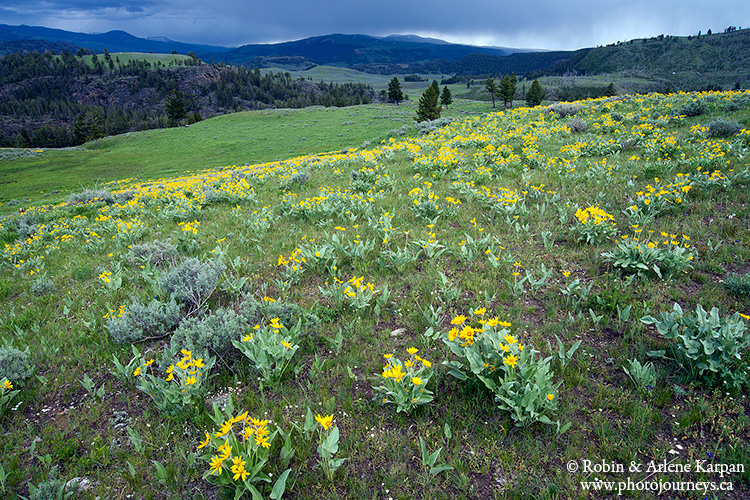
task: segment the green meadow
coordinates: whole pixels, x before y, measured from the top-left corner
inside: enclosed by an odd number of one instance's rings
[[[0,488],[3,498],[210,499],[253,498],[494,499],[715,498],[737,499],[750,497],[750,333],[750,94],[741,91],[629,96],[493,111],[489,103],[455,99],[439,126],[413,122],[419,89],[404,104],[234,113],[178,128],[146,131],[101,139],[70,150],[0,150],[0,239],[4,244],[0,278]]]

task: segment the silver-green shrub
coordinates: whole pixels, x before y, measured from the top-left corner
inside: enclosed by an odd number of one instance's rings
[[[81,192],[71,194],[68,199],[68,204],[73,204],[86,203],[98,201],[102,201],[108,204],[114,203],[114,198],[111,192],[105,189],[99,188],[94,188],[90,189],[86,189]]]
[[[159,281],[159,286],[181,304],[187,308],[188,315],[200,310],[215,290],[222,275],[226,268],[224,264],[217,260],[202,262],[196,258],[191,258],[186,260],[179,265],[170,269],[163,274]]]
[[[43,276],[42,276],[31,283],[31,292],[38,296],[43,296],[48,295],[57,291],[56,287],[53,281]]]
[[[145,306],[135,301],[129,306],[123,309],[117,314],[111,312],[107,319],[107,328],[113,341],[119,343],[133,343],[149,337],[154,338],[165,336],[177,327],[181,319],[180,308],[175,299],[165,302],[155,299]]]
[[[245,333],[248,326],[248,321],[242,315],[238,315],[234,310],[226,308],[218,308],[211,314],[202,318],[196,317],[185,319],[172,335],[170,343],[172,352],[178,352],[181,348],[201,354],[199,356],[215,355],[224,358],[232,345],[232,340],[240,339]]]
[[[156,240],[146,243],[132,245],[127,258],[132,262],[137,262],[148,263],[153,266],[162,267],[167,264],[173,263],[178,253],[177,247],[169,241],[163,241]]]
[[[291,330],[298,321],[302,321],[302,334],[312,334],[320,327],[320,319],[315,315],[305,310],[296,304],[278,300],[273,302],[259,301],[251,296],[246,296],[239,306],[239,314],[243,316],[249,325],[253,326],[261,324],[275,318],[279,318],[280,321],[286,328]]]
[[[711,137],[729,137],[738,133],[744,127],[737,122],[732,120],[716,119],[711,122],[708,127],[708,135]]]
[[[724,279],[724,284],[728,292],[732,295],[742,298],[750,298],[750,273],[739,274],[733,273]]]
[[[699,116],[704,114],[709,111],[708,106],[703,100],[694,100],[686,104],[681,107],[677,114],[682,115],[689,117]]]
[[[22,351],[16,348],[6,341],[3,346],[0,346],[0,380],[6,378],[13,383],[23,381],[33,374],[33,368],[29,362],[29,347]]]
[[[251,296],[246,296],[236,310],[228,308],[218,308],[211,314],[203,318],[190,318],[183,320],[172,336],[170,343],[172,351],[176,352],[182,348],[204,354],[220,356],[225,359],[232,356],[235,351],[231,349],[233,340],[240,340],[253,326],[267,323],[276,317],[288,329],[292,329],[298,322],[302,322],[302,334],[310,334],[317,330],[320,324],[319,318],[295,304],[278,301],[273,302],[257,300]]]

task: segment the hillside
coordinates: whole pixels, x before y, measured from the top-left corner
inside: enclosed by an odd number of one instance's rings
[[[594,74],[627,72],[638,73],[666,79],[675,83],[677,87],[704,85],[730,86],[735,84],[746,88],[750,82],[750,29],[727,32],[686,37],[663,36],[634,40],[605,47],[599,47],[577,52],[567,60],[553,65],[543,72],[547,74],[561,74],[572,71],[582,74]]]
[[[0,146],[41,147],[63,147],[81,144],[85,141],[136,130],[163,127],[180,123],[193,123],[205,117],[232,111],[278,107],[298,108],[312,105],[343,106],[371,102],[376,94],[369,85],[357,83],[335,84],[292,79],[288,73],[265,73],[240,67],[197,65],[196,59],[175,60],[169,55],[164,58],[154,55],[135,58],[130,54],[106,54],[101,59],[96,55],[77,57],[66,51],[58,58],[49,53],[31,52],[25,55],[19,53],[0,58]],[[176,119],[169,117],[166,108],[176,91],[183,115]]]
[[[750,129],[750,90],[619,97],[466,116],[444,126],[341,151],[324,144],[348,109],[310,108],[293,112],[265,111],[222,117],[222,141],[286,119],[277,142],[292,148],[298,130],[332,116],[317,153],[209,169],[188,159],[203,150],[232,152],[234,143],[214,144],[205,136],[218,121],[169,130],[171,146],[156,149],[147,132],[90,144],[91,154],[109,149],[111,160],[127,163],[136,149],[175,169],[162,177],[99,182],[94,173],[74,192],[51,203],[16,204],[1,223],[0,299],[0,491],[7,500],[33,497],[37,487],[56,492],[75,478],[81,500],[267,498],[353,498],[464,499],[613,498],[619,493],[647,498],[684,498],[685,488],[712,490],[723,500],[744,500],[750,496],[750,365]],[[57,151],[28,152],[24,170],[56,166]],[[415,103],[405,103],[391,112],[413,115]],[[174,158],[175,144],[186,144],[195,150]],[[145,143],[124,150],[113,147],[128,141]],[[368,120],[388,112],[382,106]]]
[[[246,45],[221,54],[205,54],[204,59],[216,59],[232,64],[243,64],[252,62],[255,57],[295,56],[304,58],[316,64],[352,67],[367,67],[371,65],[390,64],[407,65],[437,59],[455,61],[469,54],[479,52],[498,56],[507,55],[503,49],[424,41],[418,37],[405,39],[397,37],[389,37],[381,38],[364,35],[331,34],[331,35],[307,38],[303,40],[273,44],[258,44]]]
[[[409,35],[378,36],[334,34],[275,44],[252,44],[234,48],[201,46],[161,40],[140,39],[124,32],[111,32],[93,35],[34,27],[0,25],[0,50],[8,50],[16,44],[19,50],[30,50],[34,43],[39,43],[37,50],[45,50],[51,47],[33,39],[70,43],[96,51],[151,52],[168,53],[174,51],[183,54],[194,53],[204,61],[256,67],[278,67],[290,70],[304,70],[316,65],[329,65],[352,68],[375,74],[407,74],[412,73],[454,75],[463,79],[482,78],[513,73],[530,77],[571,74],[591,76],[617,74],[650,78],[654,89],[690,90],[712,88],[746,88],[750,81],[750,29],[727,28],[726,32],[683,37],[663,35],[574,51],[533,51],[509,48],[468,46]]]
[[[145,52],[168,53],[175,51],[184,54],[191,52],[222,52],[230,49],[223,47],[183,43],[179,42],[147,39],[136,37],[126,32],[119,30],[115,30],[104,33],[92,34],[82,33],[36,26],[15,26],[0,24],[0,40],[7,41],[24,41],[43,40],[55,42],[64,42],[73,44],[77,47],[86,47],[93,51],[101,53],[106,49],[112,52]]]

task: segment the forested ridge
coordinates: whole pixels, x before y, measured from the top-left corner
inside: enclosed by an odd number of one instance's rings
[[[94,55],[89,61],[64,49],[59,55],[50,52],[19,52],[0,58],[0,147],[60,147],[73,146],[104,136],[183,123],[191,123],[210,116],[234,111],[274,107],[345,106],[370,102],[376,94],[370,85],[324,83],[292,78],[288,73],[261,73],[260,69],[203,64],[196,58],[187,61],[187,65],[166,66],[144,60],[130,60],[124,63],[117,56],[107,53]],[[169,100],[179,100],[183,113],[176,119],[169,117],[166,109]]]

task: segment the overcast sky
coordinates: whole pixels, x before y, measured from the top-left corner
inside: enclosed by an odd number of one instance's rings
[[[662,34],[686,35],[708,30],[723,31],[727,26],[750,27],[750,1],[746,0],[575,0],[571,1],[557,0],[376,0],[365,2],[354,0],[2,0],[0,7],[0,24],[43,26],[87,33],[95,33],[118,29],[140,37],[162,36],[178,41],[235,47],[250,43],[272,43],[334,33],[381,35],[396,34],[415,34],[440,38],[451,42],[510,47],[570,50]]]

